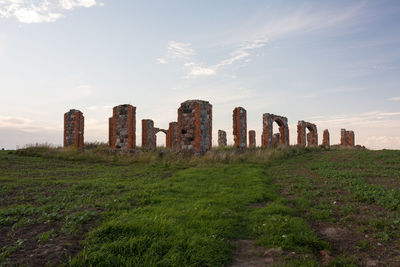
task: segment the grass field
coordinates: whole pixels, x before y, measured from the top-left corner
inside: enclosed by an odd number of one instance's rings
[[[219,150],[202,157],[185,158],[178,155],[159,152],[133,155],[115,155],[99,149],[89,153],[40,148],[0,152],[0,266],[18,265],[39,266],[65,265],[76,266],[230,266],[265,266],[400,266],[400,151],[370,151],[363,149],[307,149],[294,147],[274,150],[254,150],[243,153],[231,150]]]

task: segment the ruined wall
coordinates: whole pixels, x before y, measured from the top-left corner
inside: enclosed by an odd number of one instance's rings
[[[325,129],[323,133],[323,141],[322,145],[325,147],[330,147],[330,135],[328,129]]]
[[[156,138],[155,134],[156,134],[153,120],[149,119],[143,119],[142,122],[142,148],[150,150],[156,148]]]
[[[177,136],[178,126],[177,122],[170,122],[169,125],[168,131],[166,137],[166,146],[172,149],[177,149],[178,145],[178,141]]]
[[[354,132],[352,131],[348,131],[348,146],[353,147],[355,146],[355,139]]]
[[[317,146],[318,144],[318,137],[317,126],[314,124],[308,122],[302,121],[298,121],[297,129],[298,135],[298,145],[309,146]],[[306,129],[308,129],[310,133],[306,135]]]
[[[114,119],[115,118],[111,117],[109,119],[109,145],[110,147],[114,147],[114,144],[113,143],[115,140],[113,128],[114,128]]]
[[[212,106],[209,102],[200,100],[190,100],[183,102],[178,110],[178,147],[180,151],[183,151],[202,154],[211,149],[212,145]]]
[[[112,126],[111,139],[111,148],[119,150],[128,150],[136,148],[136,108],[128,104],[123,104],[125,105],[120,105],[113,108],[113,116],[111,121]]]
[[[249,147],[251,148],[255,148],[256,146],[256,132],[254,130],[250,130],[249,133]]]
[[[234,143],[234,147],[242,149],[245,149],[247,146],[247,114],[245,109],[241,107],[236,107],[233,111],[233,131]]]
[[[70,111],[64,114],[64,147],[68,147],[72,146],[75,148],[83,148],[84,144],[84,117],[82,112],[78,110],[72,109]]]
[[[347,131],[345,129],[341,129],[341,146],[348,146],[348,142]]]
[[[266,113],[264,114],[263,115],[263,130],[261,139],[262,143],[262,146],[266,147],[270,147],[269,148],[273,146],[273,124],[275,121],[278,125],[280,134],[279,135],[279,144],[282,145],[289,145],[289,134],[288,121],[286,117],[276,115],[267,113]]]
[[[221,147],[226,147],[227,145],[227,141],[226,132],[222,130],[218,130],[218,146]]]
[[[345,147],[349,146],[350,147],[354,147],[355,145],[355,141],[354,132],[352,131],[348,131],[345,129],[341,129],[341,146]]]

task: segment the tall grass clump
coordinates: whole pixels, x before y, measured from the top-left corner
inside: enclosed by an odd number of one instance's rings
[[[202,155],[194,155],[181,153],[177,151],[161,147],[150,151],[139,148],[128,152],[119,152],[113,151],[106,143],[95,142],[91,143],[86,143],[84,149],[80,150],[69,148],[56,147],[48,144],[40,144],[30,145],[16,151],[16,155],[50,158],[55,158],[73,161],[84,161],[102,163],[107,163],[117,165],[124,165],[136,163],[152,164],[161,163],[188,166],[206,166],[212,164],[233,164],[248,163],[252,164],[265,163],[275,159],[284,159],[314,151],[322,151],[326,148],[316,147],[290,146],[279,146],[276,148],[255,148],[242,150],[231,147],[219,148],[215,148]]]

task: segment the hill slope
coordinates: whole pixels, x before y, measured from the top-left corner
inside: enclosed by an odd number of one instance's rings
[[[334,150],[300,150],[293,153],[292,148],[265,161],[246,162],[246,157],[235,163],[190,161],[161,160],[150,163],[139,162],[128,164],[109,161],[97,162],[57,156],[24,156],[0,151],[0,261],[2,265],[24,264],[35,265],[66,263],[73,266],[87,266],[91,264],[98,266],[147,266],[152,265],[165,266],[282,265],[294,266],[343,265],[398,265],[400,261],[400,151]]]

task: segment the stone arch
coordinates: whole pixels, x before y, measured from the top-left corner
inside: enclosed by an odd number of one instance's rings
[[[317,146],[318,144],[318,136],[317,127],[315,124],[308,122],[302,121],[298,121],[297,129],[298,135],[298,145],[309,146]],[[309,131],[309,133],[306,133],[307,128]]]
[[[158,128],[154,128],[154,134],[155,144],[155,148],[157,145],[157,133],[161,132],[165,134],[166,142],[166,146],[168,146],[168,139],[169,135],[168,134],[168,130]]]
[[[277,137],[280,145],[289,145],[289,136],[288,119],[285,117],[268,113],[264,113],[266,114],[263,114],[263,122],[262,145],[264,147],[272,147],[274,138],[273,133],[273,123],[275,122],[278,124],[279,128],[279,136]]]

